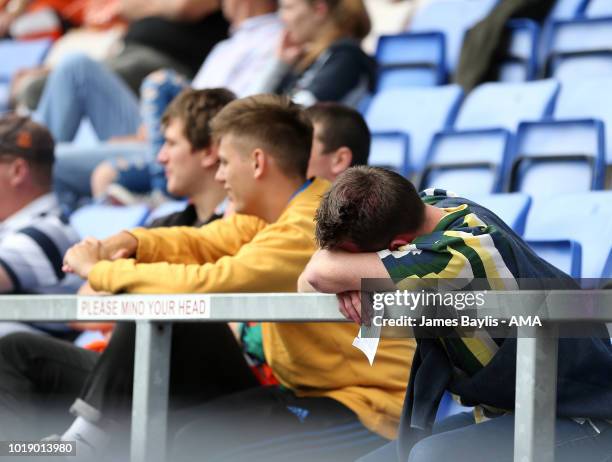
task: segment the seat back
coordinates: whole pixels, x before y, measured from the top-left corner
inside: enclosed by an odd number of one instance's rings
[[[549,79],[532,82],[516,83],[503,83],[495,82],[482,84],[472,91],[466,98],[460,109],[454,126],[456,130],[488,128],[504,128],[512,132],[516,131],[519,122],[529,120],[540,120],[551,113],[554,101],[559,89],[559,84],[554,80]]]
[[[499,194],[477,195],[468,198],[474,202],[492,211],[498,216],[519,235],[523,234],[529,209],[531,205],[531,199],[528,195],[520,193],[509,193],[505,194]]]
[[[51,40],[47,39],[24,41],[10,40],[0,40],[0,81],[9,82],[17,71],[35,67],[41,65],[51,45]]]
[[[538,46],[540,34],[540,28],[534,21],[525,19],[518,19],[510,21],[508,25],[510,32],[510,42],[506,57],[500,66],[499,75],[498,80],[504,82],[522,82],[535,79],[537,72],[537,64]]]
[[[122,206],[100,205],[89,205],[77,209],[70,217],[70,223],[77,231],[82,238],[90,236],[99,239],[104,239],[123,230],[133,228],[144,224],[149,213],[149,208],[145,205]]]
[[[600,278],[612,245],[612,191],[596,191],[591,192],[572,194],[562,194],[545,198],[534,198],[528,216],[524,236],[526,240],[573,240],[581,244],[582,250],[582,268],[581,273],[583,278]],[[583,286],[588,286],[590,281],[584,279]]]
[[[372,100],[365,117],[371,132],[400,132],[410,137],[410,169],[421,169],[433,134],[447,127],[451,124],[463,94],[461,89],[457,84],[437,87],[417,87],[398,89],[390,89],[377,93]],[[375,162],[378,155],[374,150],[371,154],[371,163]]]
[[[581,256],[582,258],[581,246],[578,242],[571,240],[558,240],[554,241],[540,240],[528,240],[527,243],[533,249],[536,254],[557,268],[576,279],[581,278]]]
[[[608,0],[590,0],[586,6],[584,13],[585,16],[590,18],[603,17],[612,17],[612,3]]]
[[[498,2],[498,0],[433,0],[428,3],[418,10],[415,14],[409,28],[410,32],[444,32],[446,47],[446,62],[448,71],[452,73],[456,67],[459,57],[465,33],[471,27],[486,16]]]

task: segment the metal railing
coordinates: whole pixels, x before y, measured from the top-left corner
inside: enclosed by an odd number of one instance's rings
[[[336,296],[317,294],[219,294],[209,295],[170,295],[93,297],[61,296],[0,296],[0,321],[137,320],[136,337],[131,456],[133,462],[160,462],[165,460],[170,350],[172,321],[216,322],[225,321],[330,322],[345,321],[338,312]],[[554,462],[555,415],[556,411],[557,327],[561,323],[577,321],[612,321],[612,291],[589,291],[586,299],[584,291],[531,292],[488,292],[486,315],[493,315],[502,319],[523,315],[539,315],[544,327],[519,327],[517,353],[514,461],[519,462]],[[507,304],[510,296],[513,303]]]

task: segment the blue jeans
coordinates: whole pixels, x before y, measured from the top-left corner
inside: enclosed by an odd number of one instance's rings
[[[88,117],[99,139],[105,141],[115,136],[122,136],[136,133],[141,121],[138,101],[127,85],[114,73],[101,63],[81,54],[76,54],[67,57],[52,71],[46,83],[41,100],[33,118],[48,127],[56,142],[68,142],[73,140],[83,118]]]
[[[461,462],[513,462],[514,440],[514,416],[510,415],[499,417],[476,425],[470,413],[462,413],[450,417],[434,426],[434,434],[422,440],[413,447],[407,462],[442,462],[446,461]],[[556,462],[612,462],[612,425],[601,421],[594,422],[601,433],[597,432],[589,423],[579,424],[569,419],[556,419]],[[359,462],[397,461],[396,443],[392,442],[360,459]]]

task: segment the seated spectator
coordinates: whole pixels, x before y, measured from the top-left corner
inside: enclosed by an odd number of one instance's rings
[[[191,84],[193,88],[200,89],[218,87],[226,87],[241,97],[253,94],[256,89],[256,77],[271,63],[282,26],[276,11],[276,0],[240,0],[236,1],[222,0],[223,15],[231,24],[231,37],[217,44],[206,58]],[[160,119],[166,107],[178,93],[189,85],[188,79],[173,70],[164,69],[147,76],[142,84],[140,110],[131,106],[131,118],[142,122],[139,135],[145,134],[152,146],[151,151],[156,154],[163,143],[160,127]],[[109,185],[114,182],[130,192],[142,194],[158,190],[163,191],[165,183],[162,172],[158,165],[145,159],[129,162],[122,160],[101,163],[94,172],[91,181],[92,197],[100,197],[105,194]],[[122,101],[108,101],[98,106],[78,106],[77,112],[84,116],[87,110],[97,113],[89,119],[97,120],[95,127],[105,124],[112,124],[112,107],[121,107]],[[126,89],[117,88],[112,92],[119,100]],[[83,79],[82,84],[86,86],[94,86],[96,79]],[[90,71],[97,74],[93,66]],[[99,131],[110,131],[107,127]],[[109,80],[105,85],[113,85]]]
[[[366,165],[368,160],[371,138],[367,124],[359,112],[346,106],[336,103],[327,102],[316,104],[305,110],[312,123],[314,131],[312,149],[307,172],[307,178],[320,177],[333,182],[337,176],[348,168],[355,165]]]
[[[493,213],[475,203],[438,189],[427,190],[419,196],[410,182],[398,174],[382,169],[356,167],[341,175],[324,198],[317,213],[317,239],[322,249],[314,255],[300,279],[300,285],[305,290],[310,285],[320,292],[339,293],[341,313],[359,322],[361,306],[359,297],[351,296],[361,289],[361,278],[392,279],[399,289],[422,277],[461,280],[462,285],[485,280],[491,289],[516,290],[526,285],[545,288],[548,280],[562,281],[566,287],[576,287],[571,278],[534,254],[522,239]],[[492,339],[484,328],[478,335],[465,339],[460,330],[442,338],[419,338],[404,408],[401,431],[396,448],[388,446],[360,460],[367,461],[393,460],[414,462],[461,461],[512,461],[516,372],[516,338]],[[599,462],[607,459],[612,452],[612,351],[605,326],[594,326],[593,337],[559,339],[556,434],[556,462],[577,461]],[[432,426],[440,399],[446,390],[457,395],[465,405],[476,406],[474,414],[457,414]]]
[[[370,20],[364,4],[362,0],[280,0],[280,14],[286,28],[278,52],[278,61],[262,80],[261,92],[271,92],[290,95],[296,102],[307,105],[311,105],[318,101],[336,101],[355,107],[372,87],[374,78],[374,62],[360,49],[360,41],[370,32]]]
[[[99,138],[105,140],[113,136],[130,135],[138,129],[138,119],[134,120],[130,111],[133,107],[138,107],[136,96],[143,80],[148,74],[161,68],[170,68],[190,78],[195,74],[201,63],[216,43],[227,37],[227,23],[219,9],[219,0],[199,0],[156,2],[148,2],[141,0],[121,0],[121,15],[130,20],[121,53],[104,61],[103,65],[83,55],[68,56],[46,77],[42,77],[29,84],[17,99],[19,103],[36,110],[35,119],[48,127],[57,142],[71,141],[74,137],[84,114],[90,118]],[[106,103],[117,123],[107,125],[93,117],[91,107]],[[81,91],[85,81],[89,86],[83,90],[93,89],[96,91]],[[116,104],[119,98],[126,100],[122,105]],[[40,102],[37,98],[44,86]],[[116,94],[118,88],[124,89],[122,93]]]
[[[72,278],[66,278],[62,270],[62,256],[80,237],[69,225],[62,215],[56,198],[51,191],[51,174],[54,161],[54,144],[50,134],[45,128],[24,117],[7,115],[0,118],[0,229],[0,293],[51,293],[73,291],[77,287]],[[33,326],[20,323],[0,323],[0,336],[12,330],[32,330]],[[61,327],[57,333],[67,332]]]
[[[65,257],[66,267],[88,278],[92,288],[99,291],[141,293],[238,292],[294,292],[298,276],[313,252],[314,212],[329,183],[319,179],[306,182],[306,171],[311,148],[312,127],[300,108],[281,98],[264,95],[232,102],[213,120],[213,136],[218,139],[221,163],[217,175],[239,213],[196,229],[186,227],[125,232],[102,242],[85,241],[71,249]],[[172,409],[204,403],[188,412],[196,421],[182,431],[172,460],[194,460],[196,454],[211,459],[230,448],[279,436],[296,435],[295,446],[311,440],[318,450],[329,448],[338,460],[349,460],[394,437],[410,363],[411,343],[404,341],[383,342],[376,363],[371,367],[361,352],[351,346],[358,329],[346,324],[263,324],[262,333],[265,356],[283,387],[258,387],[238,347],[226,324],[186,323],[192,335],[173,333],[170,397]],[[109,429],[119,427],[108,422],[129,413],[133,367],[133,341],[114,346],[115,336],[104,354],[115,354],[104,375],[97,369],[85,380],[87,384],[73,409],[79,416],[62,438],[83,440],[99,450],[107,445]],[[0,372],[22,377],[9,353],[20,350],[0,341]],[[333,437],[339,429],[351,442],[350,448],[331,440],[323,444],[326,435]],[[1,418],[13,419],[12,410],[2,407]],[[109,261],[105,256],[119,253],[128,258]],[[385,402],[383,406],[371,407],[376,398]],[[47,389],[49,396],[60,391]]]

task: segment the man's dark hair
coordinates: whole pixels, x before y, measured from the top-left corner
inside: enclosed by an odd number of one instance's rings
[[[395,172],[378,167],[357,166],[348,169],[337,178],[330,189],[324,196],[316,214],[316,240],[322,249],[336,249],[343,244],[351,243],[357,246],[360,251],[375,251],[387,249],[394,238],[400,234],[414,232],[422,226],[425,218],[425,206],[412,183],[408,180]]]
[[[11,114],[0,117],[0,156],[10,156],[22,158],[27,161],[36,180],[39,185],[45,187],[49,186],[51,182],[55,144],[51,134],[45,127],[26,117]]]
[[[201,90],[186,89],[174,98],[165,111],[162,118],[162,126],[166,127],[172,119],[176,119],[181,120],[184,126],[184,134],[194,150],[204,149],[210,146],[212,140],[211,133],[211,121],[221,110],[225,106],[236,99],[236,95],[232,92],[224,88],[214,88]]]
[[[318,139],[323,144],[324,154],[331,153],[344,146],[350,149],[352,153],[352,165],[367,165],[370,148],[371,138],[370,131],[364,119],[358,111],[338,103],[328,102],[316,103],[305,111],[314,124],[320,124]]]
[[[238,138],[252,149],[260,148],[269,153],[284,174],[290,177],[305,178],[311,151],[313,129],[312,124],[304,112],[303,107],[293,103],[288,97],[268,94],[262,94],[236,100],[226,106],[214,119],[212,125],[213,137],[218,140],[225,136],[232,136]]]

